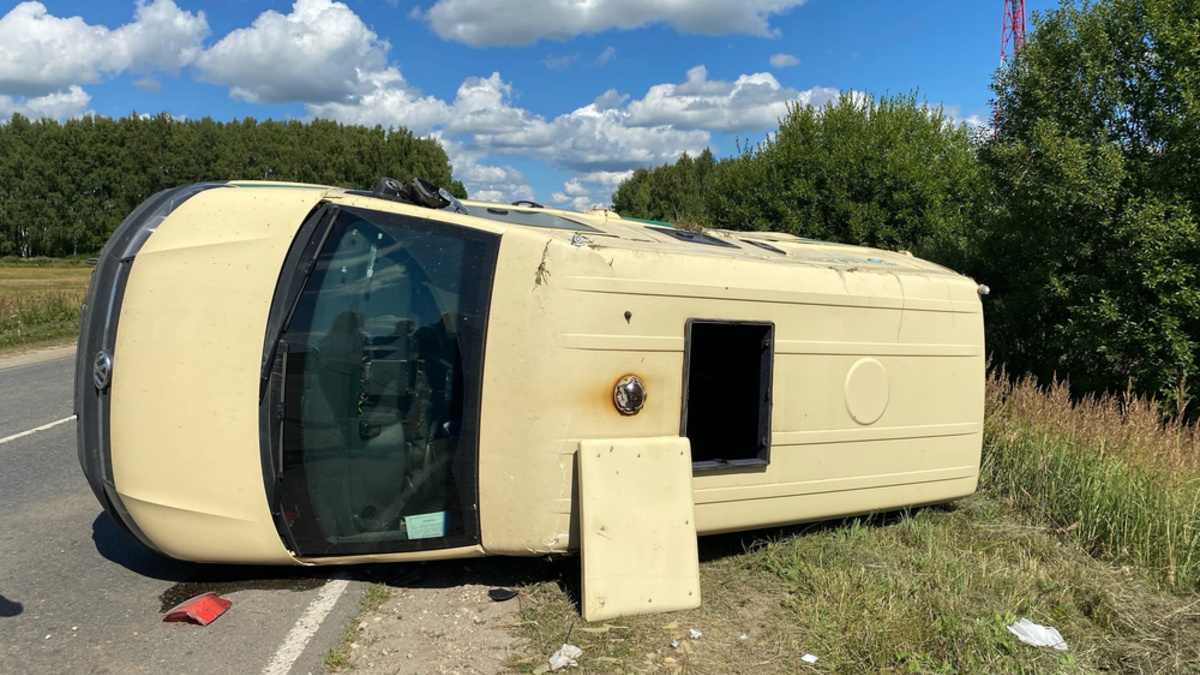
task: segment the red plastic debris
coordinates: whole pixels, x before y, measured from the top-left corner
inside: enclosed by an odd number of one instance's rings
[[[214,592],[208,592],[190,599],[170,609],[163,617],[163,622],[188,622],[206,626],[220,616],[232,605],[232,601],[221,598]]]

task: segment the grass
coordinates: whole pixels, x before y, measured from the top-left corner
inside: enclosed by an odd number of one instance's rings
[[[364,598],[358,614],[348,621],[342,638],[339,643],[329,650],[323,661],[323,666],[326,671],[338,672],[353,669],[354,665],[352,655],[355,646],[361,642],[362,634],[362,621],[365,616],[378,610],[391,596],[391,590],[385,583],[373,583],[368,589],[367,594]]]
[[[1200,434],[1195,427],[1161,416],[1156,402],[1129,395],[1071,401],[1063,384],[1040,388],[1030,380],[1009,381],[1000,374],[989,379],[980,493],[954,505],[763,532],[701,538],[702,607],[688,612],[625,618],[593,626],[579,619],[577,576],[524,588],[520,655],[509,663],[516,670],[534,673],[565,640],[584,649],[581,672],[750,673],[774,672],[997,673],[1200,673]],[[1071,649],[1065,653],[1023,646],[1005,627],[1022,617],[1060,629]],[[807,652],[820,657],[815,665],[799,660]],[[698,641],[687,637],[689,627],[704,632]]]
[[[1163,418],[1155,402],[1129,395],[1071,402],[1063,383],[1040,389],[1030,379],[1010,382],[997,375],[989,384],[988,417],[985,426],[985,451],[981,480],[984,486],[1066,533],[1094,556],[1147,571],[1169,587],[1182,591],[1200,591],[1200,441],[1196,427]]]
[[[80,314],[92,268],[78,261],[54,261],[47,259],[20,261],[6,258],[0,261],[0,351],[60,342],[77,336]]]
[[[1022,511],[984,493],[952,506],[823,524],[759,536],[702,538],[702,607],[686,612],[625,618],[593,626],[579,619],[571,583],[545,583],[526,589],[520,632],[526,657],[511,663],[518,670],[532,672],[567,639],[584,650],[580,672],[794,673],[799,672],[980,673],[1199,672],[1200,654],[1200,597],[1169,594],[1135,571],[1098,562],[1069,537],[1026,518]],[[1058,628],[1071,648],[1065,653],[1023,646],[1005,627],[1022,617]],[[820,657],[813,666],[799,660],[807,652]],[[704,633],[697,641],[686,636],[691,627]]]

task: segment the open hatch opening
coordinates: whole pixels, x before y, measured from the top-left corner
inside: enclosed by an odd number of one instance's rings
[[[687,322],[684,372],[682,434],[690,440],[694,469],[711,469],[729,467],[765,466],[769,463],[774,324],[754,322],[727,322],[691,319]]]

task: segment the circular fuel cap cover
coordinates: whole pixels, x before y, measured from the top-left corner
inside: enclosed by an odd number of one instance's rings
[[[646,392],[644,382],[636,375],[629,374],[620,378],[615,385],[613,393],[613,403],[617,410],[623,415],[629,416],[637,414],[642,408],[646,399]]]

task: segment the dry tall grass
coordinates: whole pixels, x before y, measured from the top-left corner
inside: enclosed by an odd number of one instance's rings
[[[1003,372],[991,374],[987,386],[989,421],[1007,426],[1013,422],[1023,422],[1072,438],[1075,443],[1103,456],[1109,455],[1140,464],[1168,470],[1174,477],[1200,476],[1200,426],[1183,422],[1183,414],[1176,414],[1168,418],[1162,415],[1158,401],[1129,392],[1119,395],[1089,396],[1080,401],[1072,401],[1067,383],[1057,381],[1043,388],[1028,376],[1011,382]]]
[[[1145,569],[1178,590],[1200,589],[1200,433],[1196,427],[1162,416],[1155,401],[1131,395],[1101,397],[1072,402],[1065,385],[1059,382],[1043,388],[1028,378],[1011,382],[1001,374],[990,377],[981,484],[1017,504],[1047,518],[1097,556]]]
[[[90,268],[78,266],[23,265],[0,265],[0,349],[69,338],[77,332],[81,308],[84,303]]]

